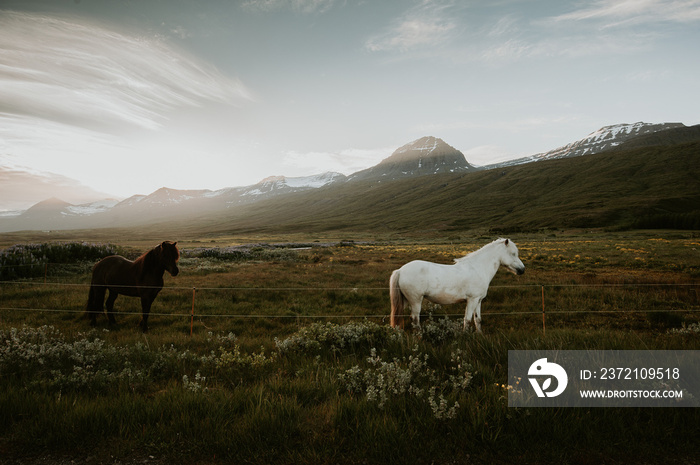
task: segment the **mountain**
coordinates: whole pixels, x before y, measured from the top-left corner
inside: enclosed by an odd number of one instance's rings
[[[373,179],[380,180],[390,180],[443,173],[453,173],[475,171],[474,167],[468,163],[463,153],[436,137],[426,136],[414,141],[399,148],[377,165],[349,176],[348,180],[352,181]]]
[[[116,205],[113,210],[102,215],[100,224],[110,226],[143,224],[146,217],[149,222],[171,218],[190,218],[213,212],[218,212],[266,199],[312,189],[316,189],[338,182],[344,182],[346,177],[340,173],[328,172],[319,175],[300,177],[270,176],[251,186],[225,188],[216,191],[208,190],[181,190],[162,188],[147,196],[139,195],[131,197]]]
[[[85,204],[74,205],[55,198],[40,202],[25,211],[4,212],[0,217],[0,232],[23,230],[57,230],[131,226],[179,218],[190,218],[214,212],[221,212],[231,208],[287,194],[320,188],[331,184],[344,182],[347,178],[340,173],[329,172],[318,175],[302,177],[292,177],[276,176],[266,178],[251,186],[228,188],[217,190],[180,190],[163,187],[148,195],[134,195],[120,202],[111,199]]]
[[[574,157],[599,153],[612,149],[632,139],[672,129],[682,129],[687,127],[681,123],[665,123],[657,124],[638,122],[631,124],[621,124],[606,126],[595,131],[584,138],[561,147],[545,152],[485,167],[487,169],[497,167],[513,166],[521,164],[545,160]]]
[[[73,205],[60,199],[53,197],[35,204],[25,211],[15,212],[0,217],[0,231],[7,230],[7,226],[13,226],[28,230],[71,229],[81,228],[91,226],[94,216],[110,210],[119,202],[117,200],[109,199],[78,205]],[[1,228],[4,223],[5,227]]]
[[[19,167],[1,166],[2,158],[0,154],[0,210],[25,210],[30,206],[52,197],[58,197],[70,203],[80,204],[87,203],[108,197],[108,194],[96,191],[70,178],[53,173],[37,172]]]
[[[636,148],[655,146],[669,146],[700,141],[700,125],[691,126],[689,127],[682,125],[680,126],[651,133],[630,139],[623,142],[619,145],[615,147],[615,150],[628,150]]]
[[[226,215],[203,216],[179,232],[184,235],[196,238],[206,234],[281,234],[292,231],[313,234],[330,231],[340,234],[344,231],[400,238],[408,235],[458,237],[468,231],[493,235],[561,228],[622,228],[700,229],[700,166],[697,162],[700,141],[668,146],[654,146],[612,151],[579,157],[549,160],[510,167],[465,173],[449,173],[384,182],[369,180],[342,183],[323,190],[308,191],[242,206]],[[158,225],[160,230],[169,225]]]
[[[304,190],[319,188],[337,182],[342,182],[346,180],[346,176],[340,173],[334,172],[327,172],[322,174],[313,176],[299,177],[272,176],[264,179],[256,185],[252,186],[241,193],[241,196],[253,197],[260,198],[264,196],[271,196],[293,192],[298,192]]]
[[[113,200],[75,205],[54,198],[37,204],[26,211],[0,214],[0,231],[83,229],[129,227],[147,228],[156,223],[171,230],[196,234],[238,231],[309,231],[356,228],[367,230],[407,231],[424,222],[433,230],[467,229],[479,227],[528,228],[563,226],[572,227],[590,227],[629,224],[647,217],[647,224],[669,224],[685,227],[694,223],[700,201],[696,162],[700,141],[700,126],[687,127],[681,124],[653,125],[638,123],[605,127],[574,143],[527,159],[538,163],[516,163],[512,166],[496,165],[499,169],[477,169],[468,163],[461,152],[436,137],[424,137],[403,146],[377,165],[349,176],[333,173],[297,178],[272,176],[250,186],[210,190],[181,190],[162,188],[148,195],[136,195],[120,202]]]

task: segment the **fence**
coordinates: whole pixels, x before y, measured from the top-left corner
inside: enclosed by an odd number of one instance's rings
[[[388,287],[209,287],[169,286],[163,288],[150,315],[178,318],[188,318],[190,336],[194,330],[195,318],[260,319],[309,320],[351,319],[355,318],[388,320]],[[490,298],[484,301],[482,317],[505,316],[515,317],[541,314],[543,333],[546,333],[546,318],[563,315],[608,314],[651,314],[694,313],[700,310],[697,293],[698,284],[660,283],[639,284],[548,284],[494,285],[489,288]],[[0,322],[4,313],[24,312],[82,314],[89,287],[88,283],[71,283],[47,282],[45,274],[43,281],[0,281]],[[256,303],[278,300],[287,301],[281,293],[308,294],[313,292],[326,294],[321,297],[331,301],[329,308],[339,301],[347,306],[380,308],[386,311],[379,313],[365,310],[352,314],[344,313],[288,311],[282,314],[266,312],[250,312],[251,308],[260,309],[266,305],[245,305],[238,294],[253,293],[255,298],[247,299]],[[117,315],[136,315],[141,313],[134,303],[126,304],[117,300]],[[372,293],[379,297],[364,300],[338,297],[340,292],[350,296]],[[516,306],[526,310],[503,311],[498,308],[514,308],[514,299],[524,300]],[[464,313],[441,313],[442,317],[463,317]],[[70,292],[70,297],[57,295],[56,288]],[[158,311],[164,307],[177,308],[174,312]],[[225,299],[211,295],[225,293]],[[235,311],[243,305],[247,311]],[[26,288],[35,289],[28,296]]]

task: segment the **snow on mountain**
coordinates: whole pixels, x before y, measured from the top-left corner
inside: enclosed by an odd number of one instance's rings
[[[78,215],[93,215],[99,213],[106,212],[119,203],[119,201],[114,199],[106,199],[104,200],[98,201],[86,204],[78,205],[73,205],[66,207],[67,212],[71,214]]]
[[[289,187],[296,188],[300,188],[304,187],[309,188],[320,188],[332,183],[345,180],[346,176],[340,173],[334,172],[327,172],[318,175],[302,177],[285,178],[286,183]]]
[[[138,194],[130,197],[120,202],[114,207],[118,208],[125,208],[139,203],[148,196],[144,195]]]
[[[393,152],[392,156],[399,156],[400,154],[411,153],[414,159],[417,153],[419,158],[428,157],[437,150],[439,146],[444,144],[448,148],[455,149],[445,143],[441,139],[429,136],[426,136],[405,145]]]
[[[606,126],[590,134],[585,138],[578,141],[540,155],[540,159],[546,159],[579,156],[603,151],[617,146],[629,139],[638,136],[678,127],[685,127],[680,123],[671,123],[655,124],[639,122],[631,124],[622,124]]]
[[[345,180],[347,178],[340,173],[332,172],[328,172],[321,174],[312,176],[300,177],[271,176],[254,185],[247,188],[240,194],[243,196],[255,196],[268,195],[277,192],[278,193],[320,188],[332,183]]]
[[[602,127],[582,139],[546,152],[485,167],[487,168],[511,166],[544,160],[573,157],[598,153],[611,149],[635,137],[650,134],[669,129],[686,127],[681,123],[664,123],[658,124],[638,122],[630,124],[619,124]]]
[[[208,190],[178,190],[164,187],[157,190],[156,191],[140,200],[141,203],[145,202],[154,205],[177,205],[188,201],[188,200],[200,198],[212,191]]]
[[[0,211],[0,219],[7,218],[13,218],[18,217],[23,214],[26,210],[8,210],[4,211]]]

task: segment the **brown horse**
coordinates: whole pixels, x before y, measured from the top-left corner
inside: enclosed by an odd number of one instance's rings
[[[165,241],[159,245],[138,258],[133,262],[119,255],[115,255],[104,258],[94,266],[88,300],[87,309],[91,325],[95,326],[97,314],[103,313],[103,308],[106,291],[110,290],[106,303],[107,314],[110,324],[115,324],[114,311],[114,303],[119,294],[141,298],[142,318],[139,324],[145,333],[148,329],[147,322],[151,306],[164,284],[163,276],[166,269],[171,276],[176,276],[179,272],[177,265],[179,258],[179,251],[175,242]]]

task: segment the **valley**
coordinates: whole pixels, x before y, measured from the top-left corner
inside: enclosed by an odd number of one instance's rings
[[[425,137],[397,149],[394,154],[372,168],[347,176],[337,173],[328,173],[300,178],[271,177],[251,186],[216,190],[187,191],[162,188],[148,195],[137,195],[121,201],[104,201],[88,205],[71,205],[58,199],[44,201],[25,211],[0,215],[0,232],[21,231],[100,230],[136,227],[153,231],[165,228],[184,238],[206,234],[275,233],[295,231],[305,233],[391,231],[422,234],[429,230],[439,234],[470,230],[529,231],[551,228],[697,228],[700,190],[697,162],[700,129],[677,124],[652,125],[638,124],[605,127],[578,142],[529,159],[527,163],[508,163],[480,168],[470,165],[461,152],[437,138]]]

